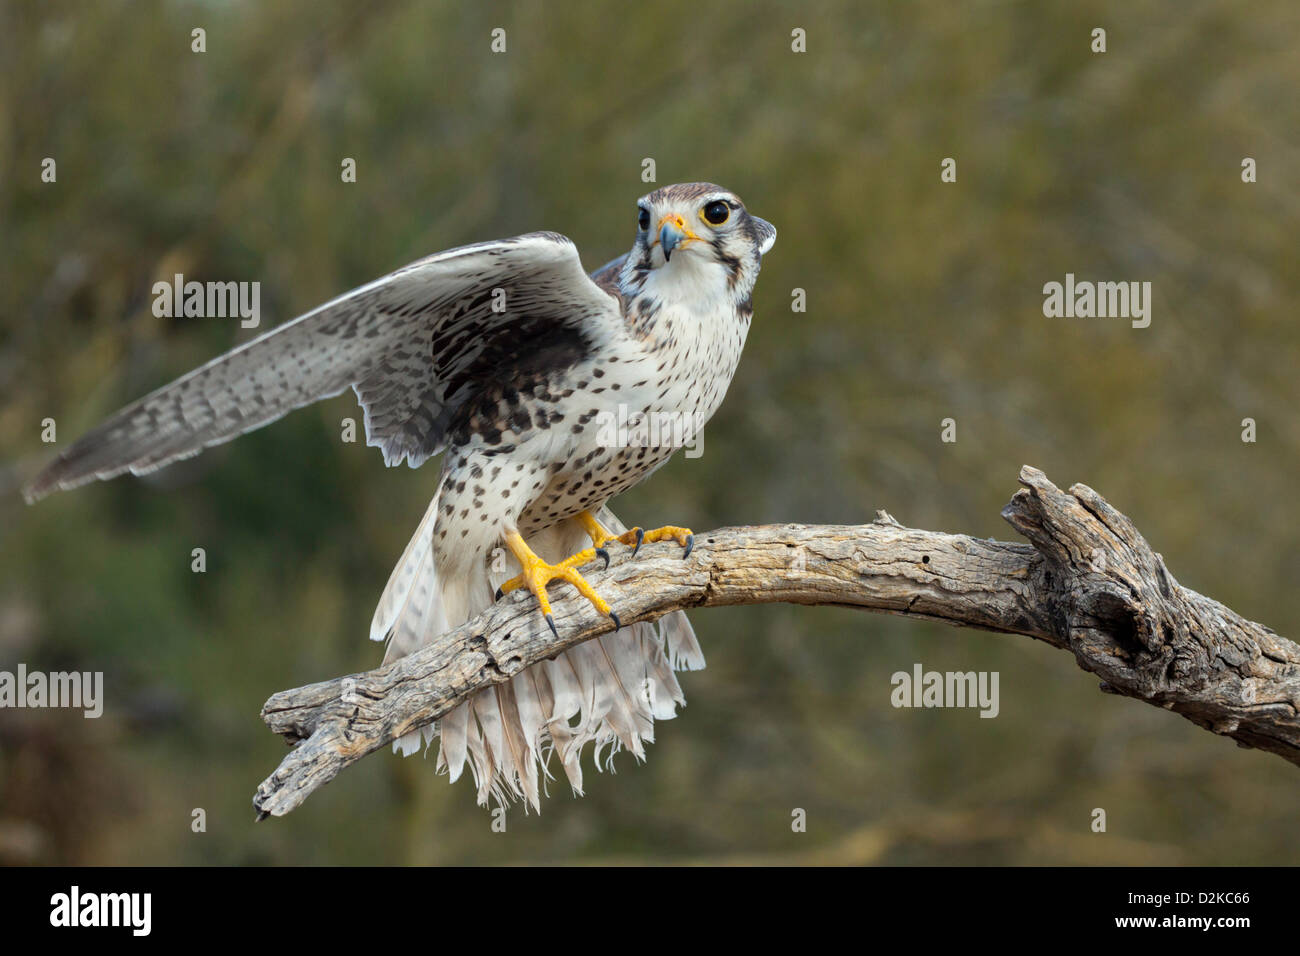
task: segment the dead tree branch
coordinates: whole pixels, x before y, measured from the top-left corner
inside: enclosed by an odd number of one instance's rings
[[[1079,666],[1103,678],[1102,689],[1170,709],[1204,728],[1300,764],[1300,646],[1177,583],[1131,522],[1086,485],[1062,492],[1035,468],[1024,467],[1018,477],[1022,486],[1001,514],[1030,544],[1010,543],[904,528],[883,512],[867,526],[788,525],[724,529],[701,535],[688,561],[671,543],[649,546],[634,560],[623,559],[589,578],[628,623],[655,619],[675,609],[778,602],[851,607],[1036,638],[1073,653]],[[542,621],[529,594],[516,592],[444,639],[386,667],[275,694],[261,713],[269,727],[296,745],[253,798],[260,815],[284,815],[350,764],[407,732],[428,724],[477,691],[610,629],[610,623],[570,589],[556,589],[552,607],[561,638],[556,639]]]

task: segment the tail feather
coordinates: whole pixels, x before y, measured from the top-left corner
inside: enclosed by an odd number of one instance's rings
[[[693,671],[705,669],[705,659],[693,629],[684,613],[674,612],[660,619],[660,631],[668,657],[669,664],[673,670]]]
[[[645,630],[638,633],[642,659],[646,662],[647,676],[647,693],[654,718],[660,720],[672,719],[675,715],[676,704],[685,705],[685,696],[660,643],[656,638],[652,627],[647,625]]]
[[[515,676],[510,682],[482,690],[429,727],[406,734],[394,743],[394,750],[409,756],[436,735],[441,739],[436,768],[454,782],[469,764],[480,805],[517,799],[539,811],[542,785],[552,777],[547,765],[554,753],[574,793],[583,794],[582,751],[591,742],[598,769],[612,769],[613,755],[627,749],[639,762],[647,757],[644,745],[654,741],[654,721],[671,719],[686,700],[673,670],[702,669],[705,660],[686,615],[675,611],[654,623],[638,623],[572,648]],[[487,608],[493,589],[512,572],[474,571],[483,580],[445,580],[437,574],[431,545],[439,498],[435,497],[387,583],[372,623],[372,639],[390,638],[385,661],[395,660],[429,643]],[[583,530],[574,522],[565,522],[529,538],[528,545],[546,560],[557,561],[588,545]],[[597,517],[616,534],[626,529],[606,507]]]
[[[385,639],[404,615],[403,610],[408,603],[412,588],[418,578],[433,583],[434,575],[426,566],[432,562],[431,542],[442,485],[441,481],[426,512],[393,571],[380,599],[371,623],[370,638],[374,641],[381,641]]]
[[[548,688],[544,687],[544,679],[539,679],[538,668],[530,668],[515,676],[511,682],[514,695],[517,724],[522,734],[528,757],[535,769],[539,768],[547,780],[552,779],[546,765],[545,755],[547,744],[544,735],[547,725],[551,699]],[[533,802],[536,807],[536,791],[534,786],[533,793]]]
[[[550,688],[553,703],[546,729],[572,790],[580,796],[583,792],[583,779],[580,761],[581,746],[574,747],[574,740],[580,738],[581,728],[572,726],[571,720],[581,713],[583,692],[572,662],[566,653],[553,660],[543,662],[534,669],[539,675],[539,683]]]
[[[516,770],[519,785],[525,799],[536,811],[540,812],[538,765],[538,755],[532,751],[527,740],[527,731],[522,723],[512,682],[499,685],[495,688],[499,706],[506,750],[498,764],[503,767],[513,766]]]
[[[612,735],[618,739],[640,759],[644,759],[644,751],[641,745],[641,735],[636,716],[637,702],[629,701],[616,669],[601,643],[601,637],[571,648],[568,654],[574,660],[579,679],[590,693],[584,718],[584,726],[596,726],[595,739],[599,740]]]
[[[441,735],[441,744],[437,766],[438,772],[447,771],[450,782],[454,783],[462,774],[468,755],[468,730],[469,708],[465,706],[460,706],[443,716],[438,722]]]
[[[548,682],[552,693],[553,706],[549,722],[562,722],[567,723],[583,711],[583,690],[571,657],[566,653],[542,664],[541,677]]]
[[[469,711],[466,723],[466,740],[468,752],[467,762],[471,769],[477,792],[477,803],[482,806],[487,806],[490,796],[495,798],[500,806],[506,802],[504,795],[495,784],[496,775],[488,754],[487,748],[476,711],[482,705],[477,696],[461,706]]]

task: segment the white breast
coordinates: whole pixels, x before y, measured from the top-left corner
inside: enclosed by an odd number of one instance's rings
[[[666,363],[651,397],[651,410],[695,415],[700,424],[709,419],[721,403],[738,364],[750,323],[739,312],[723,266],[696,254],[679,254],[669,267],[654,270],[647,278],[641,294],[660,305],[647,329],[645,346],[660,363]],[[666,386],[669,391],[661,398],[657,397]]]

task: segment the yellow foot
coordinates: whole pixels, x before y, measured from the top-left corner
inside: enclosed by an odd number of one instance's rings
[[[582,511],[575,517],[592,540],[593,548],[574,555],[569,561],[582,557],[585,561],[597,557],[603,558],[605,568],[609,567],[610,557],[605,545],[612,541],[617,541],[624,544],[640,546],[639,529],[616,535],[604,528],[590,512]]]
[[[584,511],[575,516],[592,540],[594,549],[582,552],[567,560],[571,562],[585,555],[584,560],[590,560],[594,556],[602,557],[607,568],[609,564],[609,555],[604,545],[613,540],[634,547],[633,558],[644,543],[651,543],[672,538],[685,548],[684,559],[690,555],[694,546],[694,538],[691,529],[673,526],[667,526],[647,532],[638,527],[632,529],[620,535],[615,535],[604,528],[590,512]]]
[[[496,598],[526,585],[537,599],[546,621],[557,638],[558,634],[553,618],[546,588],[551,581],[560,580],[569,582],[602,614],[607,615],[614,621],[616,630],[621,629],[621,621],[605,600],[601,598],[576,569],[596,556],[596,549],[589,549],[578,553],[555,565],[548,564],[532,551],[517,532],[510,532],[505,537],[505,542],[522,567],[523,572],[498,587]]]

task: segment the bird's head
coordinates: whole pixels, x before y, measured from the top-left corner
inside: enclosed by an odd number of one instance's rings
[[[710,182],[670,185],[649,193],[637,201],[637,237],[619,278],[624,294],[637,294],[648,287],[663,288],[686,283],[718,288],[738,300],[748,299],[758,274],[761,258],[773,245],[777,230],[769,223],[749,213],[737,195]]]

